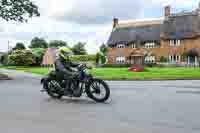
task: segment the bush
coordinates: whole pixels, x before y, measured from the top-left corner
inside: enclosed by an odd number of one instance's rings
[[[74,55],[76,56],[72,56],[71,59],[70,57],[71,61],[76,62],[95,62],[96,58],[96,56],[94,55]]]
[[[0,60],[1,64],[6,65],[8,64],[8,54],[6,53],[7,54],[3,54],[0,58]]]
[[[132,65],[128,64],[105,64],[100,67],[107,68],[119,68],[120,67],[121,68],[126,67],[130,67]]]
[[[98,52],[96,55],[96,62],[97,66],[99,64],[105,64],[106,62],[106,57],[102,52]]]
[[[150,67],[154,67],[158,65],[155,63],[145,63],[145,66]]]
[[[34,62],[34,56],[31,51],[27,50],[16,50],[12,52],[10,56],[9,54],[9,61],[8,61],[10,65],[23,66],[29,66],[33,64]]]
[[[160,62],[164,63],[168,61],[168,59],[166,57],[162,56],[160,58]]]

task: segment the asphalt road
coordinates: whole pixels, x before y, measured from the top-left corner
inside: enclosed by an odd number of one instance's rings
[[[111,99],[105,104],[98,104],[84,97],[80,99],[73,99],[65,98],[61,100],[54,100],[50,98],[45,94],[40,92],[41,87],[39,83],[40,77],[24,73],[7,72],[15,78],[11,81],[0,81],[0,132],[3,133],[199,133],[200,131],[200,81],[125,81],[127,82],[118,81],[108,82],[111,88]]]

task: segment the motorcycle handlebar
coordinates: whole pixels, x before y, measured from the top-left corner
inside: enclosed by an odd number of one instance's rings
[[[81,69],[92,69],[92,67],[87,65],[88,64],[80,64],[79,67]]]

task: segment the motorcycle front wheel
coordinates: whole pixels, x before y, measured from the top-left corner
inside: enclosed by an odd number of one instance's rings
[[[97,102],[103,103],[103,102],[107,101],[110,96],[110,91],[109,87],[106,82],[102,81],[104,80],[97,79],[93,79],[93,80],[89,85],[86,92],[88,97],[92,99]]]

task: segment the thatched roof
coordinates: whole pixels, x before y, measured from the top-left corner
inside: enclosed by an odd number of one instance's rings
[[[128,43],[129,42],[140,40],[141,41],[151,41],[160,40],[160,33],[161,25],[159,24],[151,24],[149,25],[145,25],[126,27],[118,27],[114,30],[113,30],[107,43],[110,44],[114,44],[122,42]]]
[[[186,12],[188,13],[183,12],[175,14],[172,14],[171,16],[164,18],[166,19],[161,19],[149,21],[139,21],[133,22],[120,23],[115,27],[111,33],[111,34],[107,43],[110,46],[120,42],[127,43],[134,41],[159,41],[161,37],[165,39],[179,39],[192,38],[196,37],[200,35],[200,16],[198,12],[196,11],[192,11],[194,12]]]
[[[197,13],[189,13],[191,14],[187,14],[171,16],[163,22],[162,29],[163,37],[166,39],[177,39],[192,38],[197,36],[200,32],[200,15],[199,17]]]

